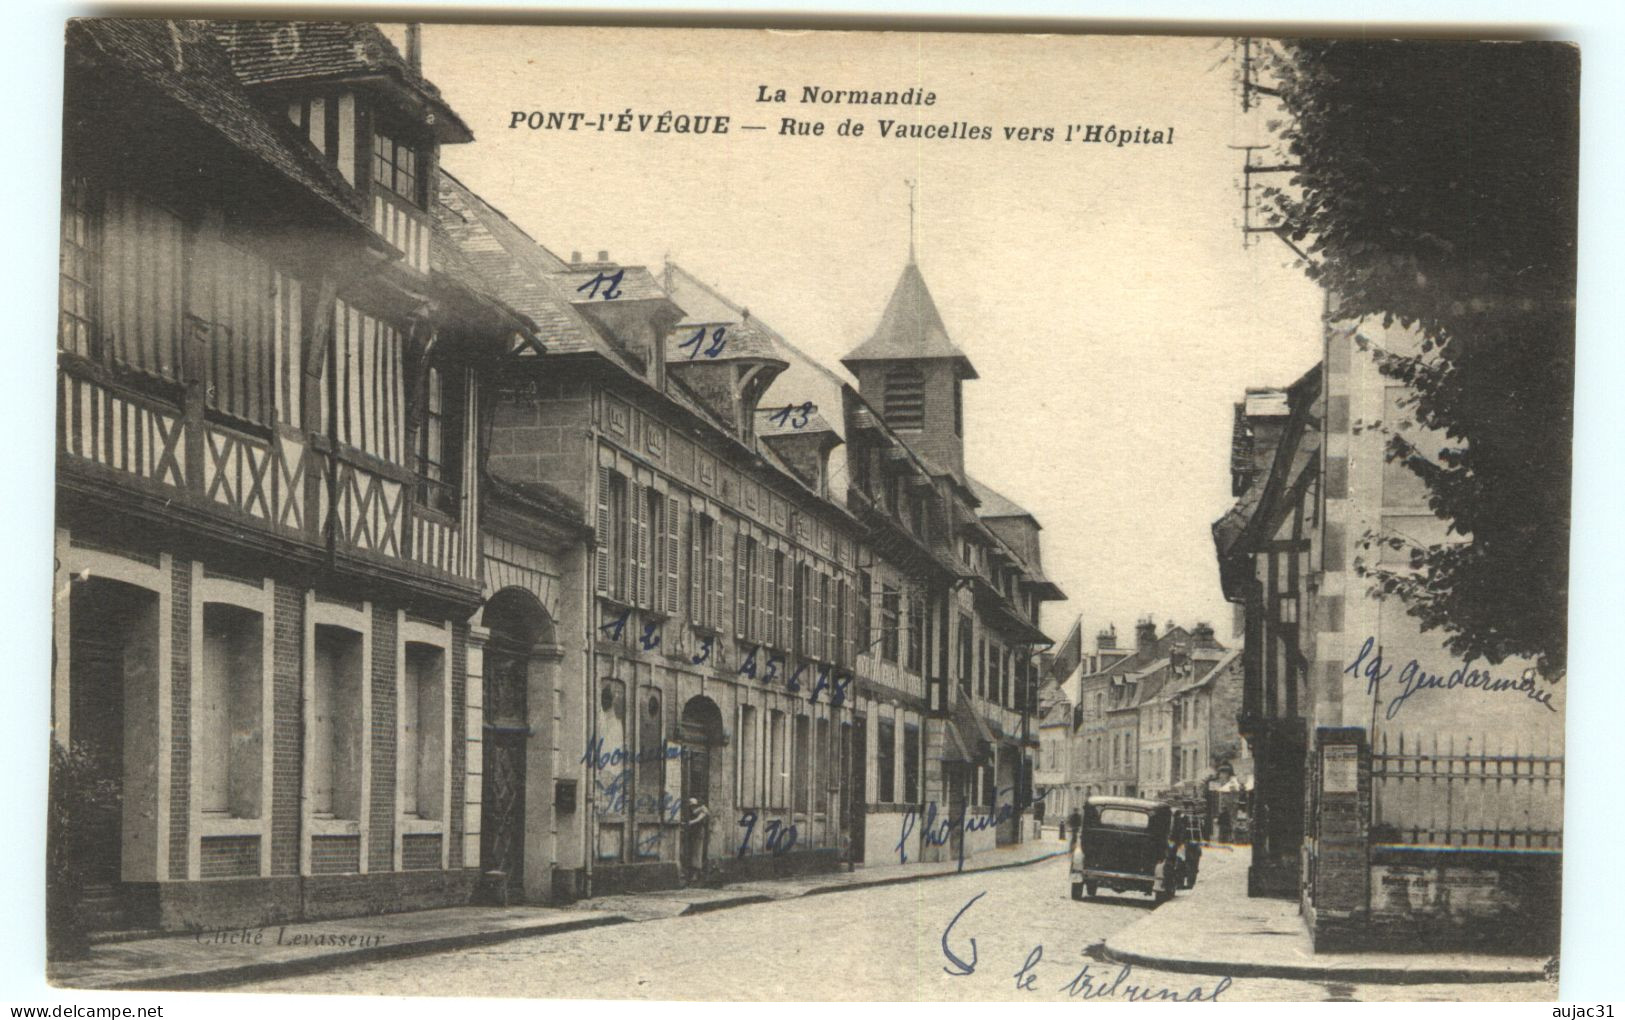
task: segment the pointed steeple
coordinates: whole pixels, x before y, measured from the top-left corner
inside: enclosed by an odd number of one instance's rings
[[[955,362],[956,376],[961,379],[979,378],[968,358],[952,341],[917,265],[911,260],[905,267],[884,311],[878,328],[870,338],[842,359],[842,363],[856,373],[855,363],[867,361],[894,361],[946,359]]]

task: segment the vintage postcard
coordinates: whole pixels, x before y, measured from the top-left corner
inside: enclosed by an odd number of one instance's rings
[[[1563,42],[614,27],[108,17],[66,23],[56,391],[47,974],[61,988],[677,1000],[1167,1001],[1554,1000],[1560,965],[1580,50]]]

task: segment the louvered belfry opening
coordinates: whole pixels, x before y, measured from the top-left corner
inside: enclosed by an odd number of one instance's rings
[[[924,427],[924,378],[922,370],[916,365],[899,365],[889,369],[885,377],[883,400],[883,414],[888,425],[895,429],[918,430]]]

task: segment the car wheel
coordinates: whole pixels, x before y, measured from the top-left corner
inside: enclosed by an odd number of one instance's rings
[[[1071,895],[1072,899],[1079,901],[1083,900],[1085,887],[1084,883],[1080,882],[1074,882],[1071,886]]]
[[[1169,902],[1174,896],[1174,891],[1171,887],[1153,893],[1154,903],[1160,905]]]
[[[1093,898],[1096,896],[1098,887],[1096,883],[1091,882],[1085,884],[1085,890],[1088,897]]]

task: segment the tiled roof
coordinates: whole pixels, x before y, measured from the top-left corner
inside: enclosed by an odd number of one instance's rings
[[[384,75],[418,93],[425,101],[433,105],[443,133],[468,141],[472,133],[444,101],[437,87],[412,68],[391,41],[371,22],[309,21],[242,21],[214,21],[212,28],[217,38],[229,53],[240,80],[252,86],[307,80],[331,80]]]
[[[690,313],[666,338],[666,360],[672,363],[758,359],[783,360],[776,346],[776,335],[757,320],[696,317],[690,309],[688,296],[672,291],[671,298]],[[723,328],[722,347],[714,357],[705,353],[712,345],[711,338],[715,328]],[[697,330],[705,330],[706,335],[698,345],[691,342]]]
[[[253,102],[234,73],[229,57],[209,33],[207,22],[148,19],[83,18],[68,22],[68,45],[94,61],[134,74],[178,103],[237,148],[258,159],[357,222],[366,223],[359,199],[338,173],[283,121],[266,115]]]
[[[967,476],[970,487],[980,504],[977,509],[978,516],[984,518],[1033,516],[1030,512],[974,478]]]
[[[550,278],[565,266],[558,258],[450,174],[443,171],[438,174],[437,231],[434,238],[445,237],[455,245],[461,257],[446,255],[444,263],[470,266],[500,300],[534,321],[538,337],[551,354],[598,352],[620,364],[620,359],[559,293]]]
[[[570,263],[556,273],[559,290],[575,305],[650,300],[666,301],[670,300],[647,269],[641,266],[623,266],[612,263]],[[606,298],[612,287],[616,297]],[[613,279],[618,272],[619,280]]]
[[[756,435],[766,438],[802,434],[825,433],[838,434],[834,427],[816,407],[807,415],[805,424],[798,427],[795,423],[802,420],[800,405],[792,405],[791,413],[781,421],[774,421],[772,417],[785,411],[785,404],[757,408]]]
[[[957,361],[961,378],[975,379],[977,375],[968,358],[951,340],[917,265],[911,261],[904,269],[883,313],[877,330],[870,338],[841,360],[850,367],[853,362],[877,360],[921,359],[952,359]]]

